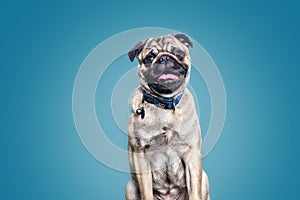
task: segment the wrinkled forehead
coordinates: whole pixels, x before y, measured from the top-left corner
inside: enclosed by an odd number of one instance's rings
[[[159,51],[167,51],[171,52],[173,49],[178,48],[182,49],[184,48],[180,41],[179,41],[174,37],[172,35],[168,35],[166,36],[162,36],[154,38],[149,38],[146,44],[145,45],[145,49],[150,49],[154,48],[158,50]]]

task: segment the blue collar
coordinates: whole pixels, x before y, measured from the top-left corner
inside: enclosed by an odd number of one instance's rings
[[[182,97],[183,93],[184,92],[180,93],[175,99],[174,97],[170,98],[157,97],[150,94],[147,94],[145,90],[142,90],[143,95],[143,99],[142,102],[147,101],[147,102],[155,105],[162,108],[167,109],[172,109],[174,110],[176,105],[178,104]]]

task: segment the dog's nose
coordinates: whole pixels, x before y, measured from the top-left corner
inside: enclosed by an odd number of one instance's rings
[[[158,63],[162,64],[165,63],[169,62],[171,60],[170,56],[166,55],[164,55],[160,57],[158,61]]]

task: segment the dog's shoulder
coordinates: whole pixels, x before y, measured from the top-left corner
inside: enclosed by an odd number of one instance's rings
[[[182,97],[179,103],[178,102],[178,106],[179,108],[188,107],[189,109],[193,109],[195,108],[193,96],[189,90],[187,89],[189,88],[186,88]]]

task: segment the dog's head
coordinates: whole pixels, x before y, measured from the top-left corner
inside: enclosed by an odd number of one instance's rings
[[[150,38],[144,41],[138,42],[133,49],[129,51],[128,56],[132,62],[136,56],[139,62],[138,73],[139,80],[143,88],[147,91],[163,97],[172,97],[183,91],[187,85],[190,77],[190,69],[191,61],[189,51],[189,47],[192,47],[192,43],[186,35],[182,34],[175,34],[171,35],[168,35],[155,38]]]

